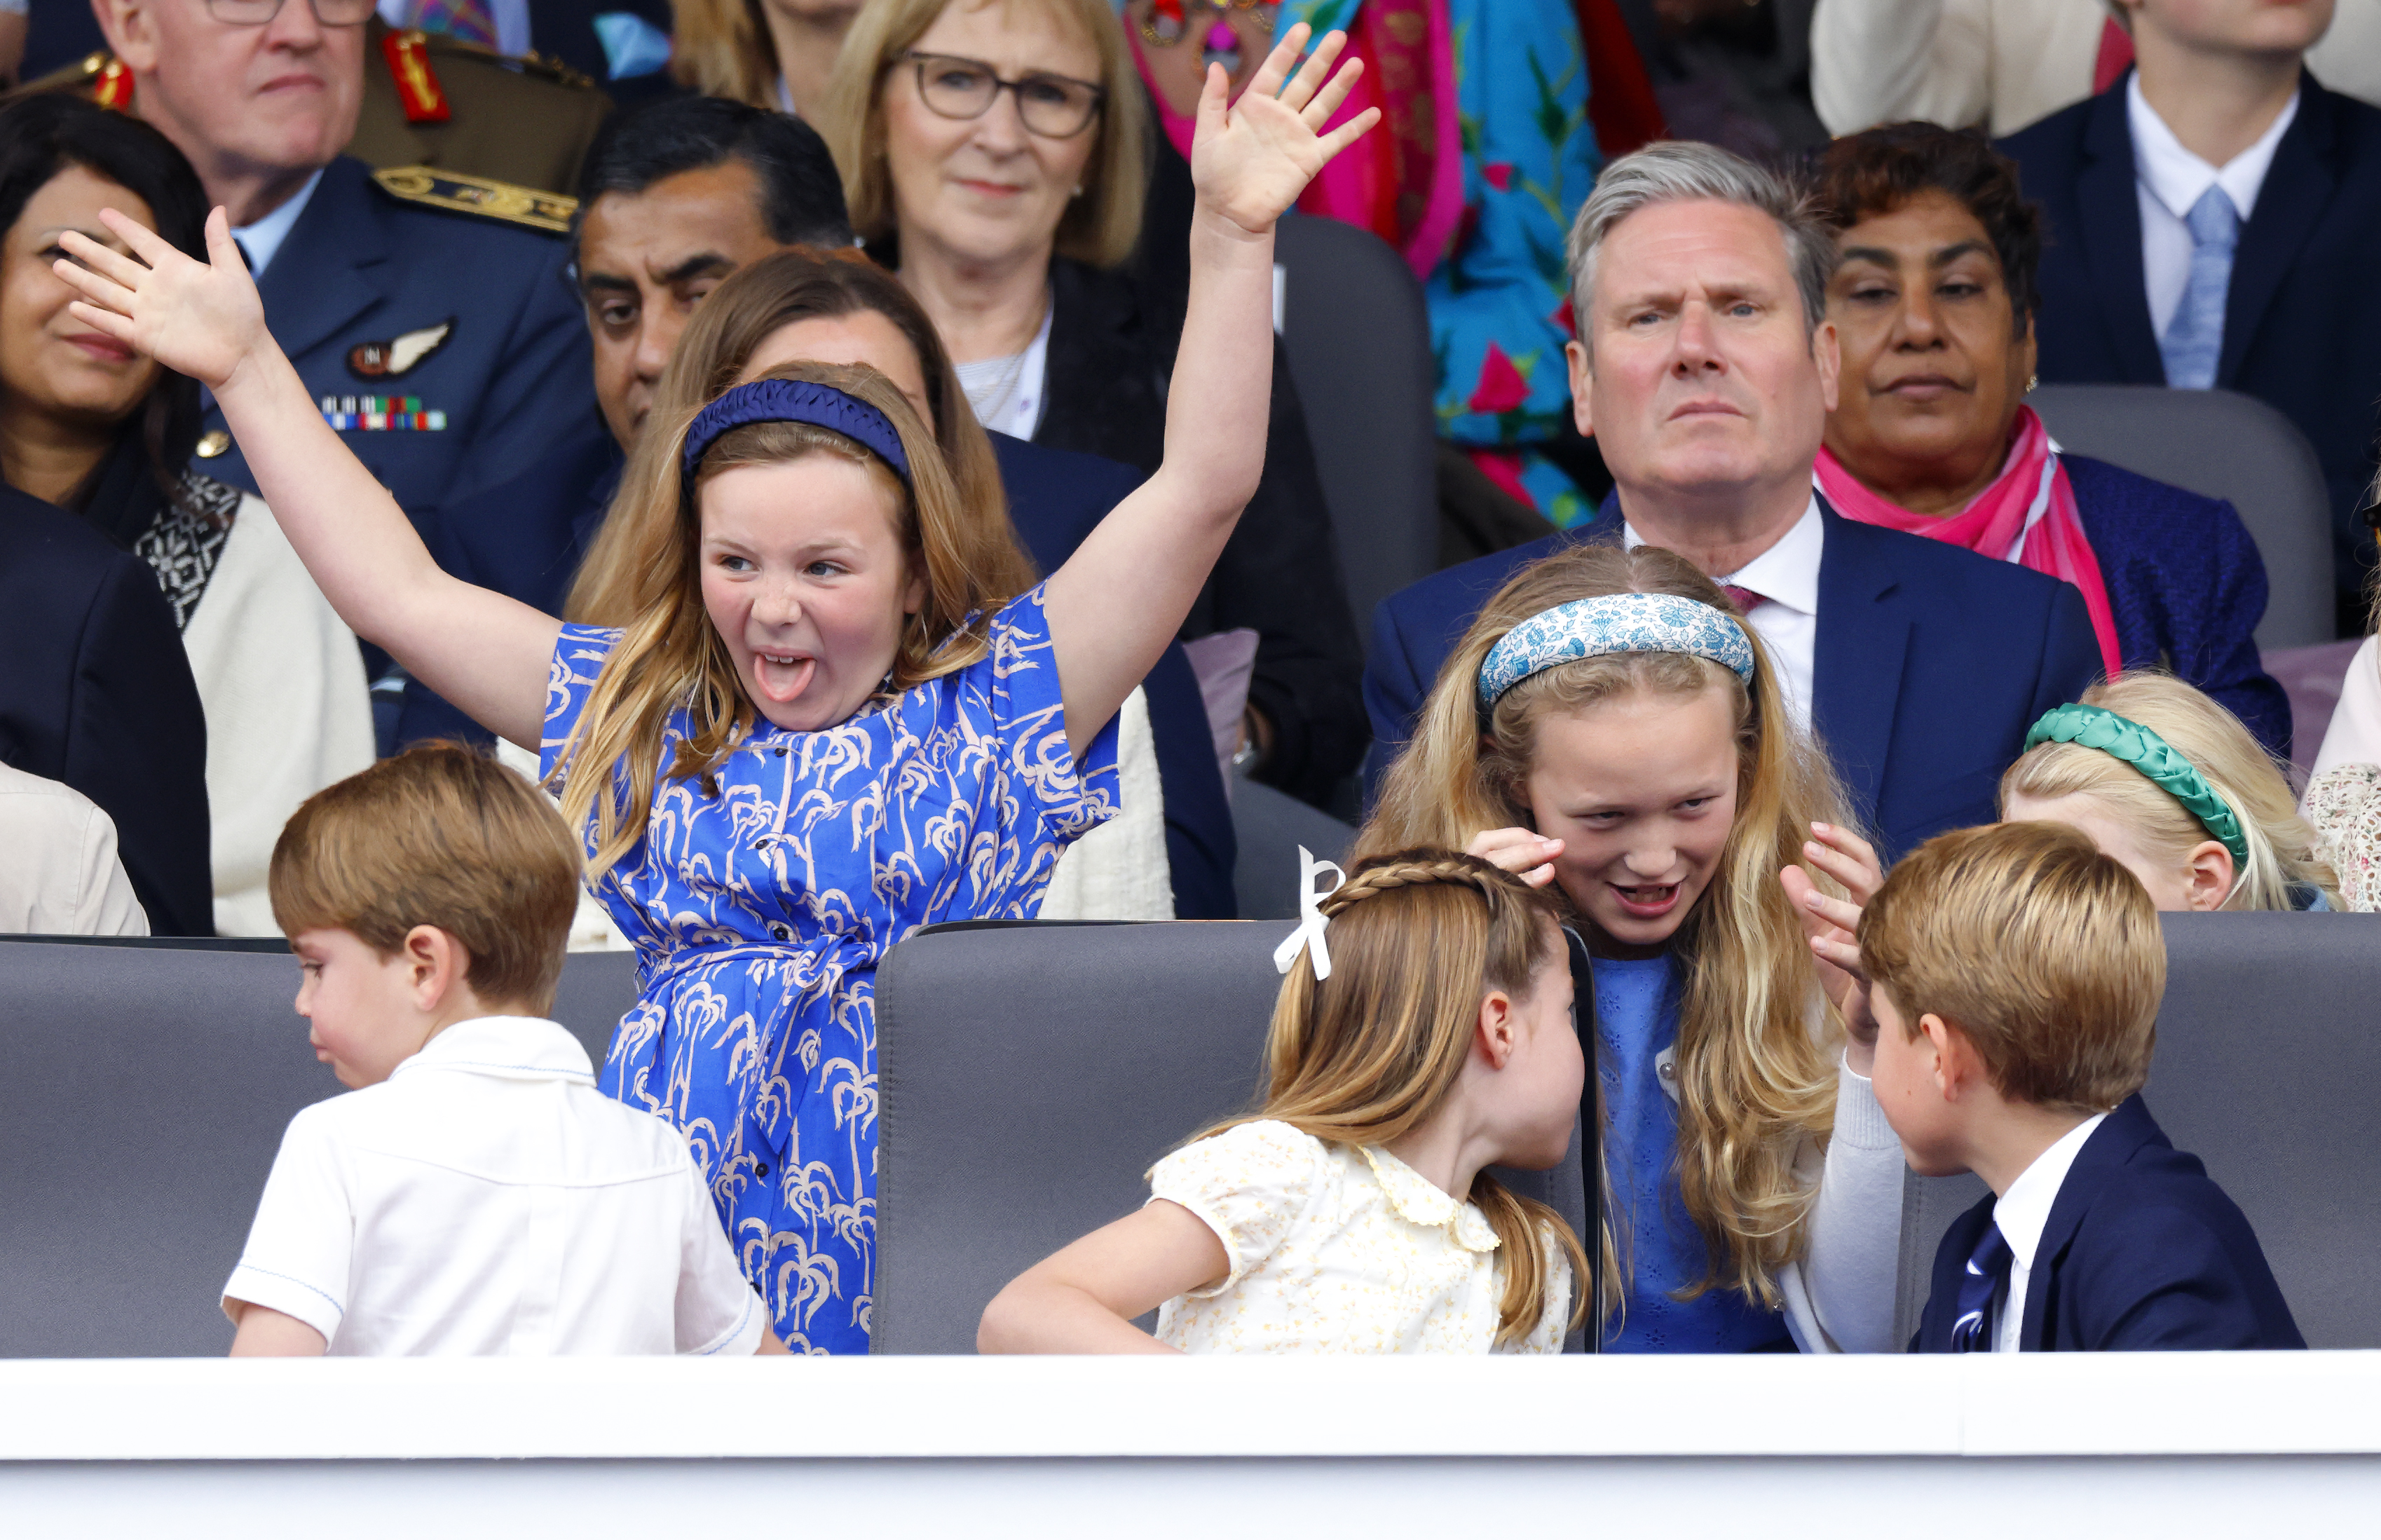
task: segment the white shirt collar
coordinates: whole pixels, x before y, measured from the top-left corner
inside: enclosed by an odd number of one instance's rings
[[[548,1020],[492,1015],[454,1023],[431,1038],[421,1050],[397,1066],[390,1079],[419,1069],[438,1069],[486,1074],[507,1079],[572,1079],[592,1083],[592,1064],[583,1046],[565,1028]]]
[[[1770,602],[1806,616],[1814,616],[1818,607],[1820,567],[1824,552],[1824,525],[1815,491],[1800,519],[1776,543],[1735,572],[1714,578],[1723,585],[1740,586],[1758,593]],[[1624,520],[1624,543],[1630,550],[1647,543],[1645,537]]]
[[[2244,223],[2249,219],[2279,142],[2295,117],[2302,93],[2295,91],[2275,121],[2257,141],[2218,169],[2185,148],[2143,96],[2137,71],[2127,81],[2127,108],[2138,179],[2177,219],[2187,219],[2190,209],[2211,185],[2221,185]]]
[[[324,174],[319,168],[290,199],[252,224],[232,229],[231,234],[246,253],[253,278],[260,280],[314,192]]]
[[[2087,1118],[2048,1148],[2017,1178],[1996,1202],[1992,1214],[2018,1265],[2030,1272],[2045,1228],[2065,1178],[2084,1144],[2107,1116],[2105,1112]]]

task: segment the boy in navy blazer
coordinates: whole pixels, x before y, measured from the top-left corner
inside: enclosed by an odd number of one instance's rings
[[[2070,825],[2020,822],[1963,830],[1930,840],[1898,865],[1862,913],[1857,935],[1877,1026],[1874,1090],[1913,1169],[1933,1177],[1973,1169],[1994,1192],[1955,1221],[1940,1245],[1914,1351],[1935,1352],[2304,1348],[2304,1343],[2246,1218],[2192,1156],[2173,1149],[2137,1094],[2148,1073],[2167,960],[2155,906],[2133,875]]]

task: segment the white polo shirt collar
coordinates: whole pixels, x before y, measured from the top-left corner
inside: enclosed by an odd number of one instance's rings
[[[565,1027],[543,1019],[492,1015],[454,1023],[430,1039],[421,1050],[397,1066],[390,1079],[420,1070],[452,1070],[518,1080],[572,1080],[592,1084],[595,1079],[592,1062],[585,1049]]]

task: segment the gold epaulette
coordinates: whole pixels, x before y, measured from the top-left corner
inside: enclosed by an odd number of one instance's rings
[[[519,55],[507,55],[492,47],[461,40],[444,33],[430,32],[422,34],[431,52],[475,57],[513,72],[546,79],[574,89],[599,90],[595,80],[555,58],[531,51]]]
[[[439,168],[419,165],[381,169],[373,173],[374,181],[388,194],[403,201],[453,212],[482,215],[550,232],[567,233],[579,203],[575,198]]]

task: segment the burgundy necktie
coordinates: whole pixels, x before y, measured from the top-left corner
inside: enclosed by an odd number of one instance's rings
[[[1749,616],[1755,607],[1766,602],[1765,596],[1747,588],[1730,584],[1722,584],[1723,589],[1740,615]]]

